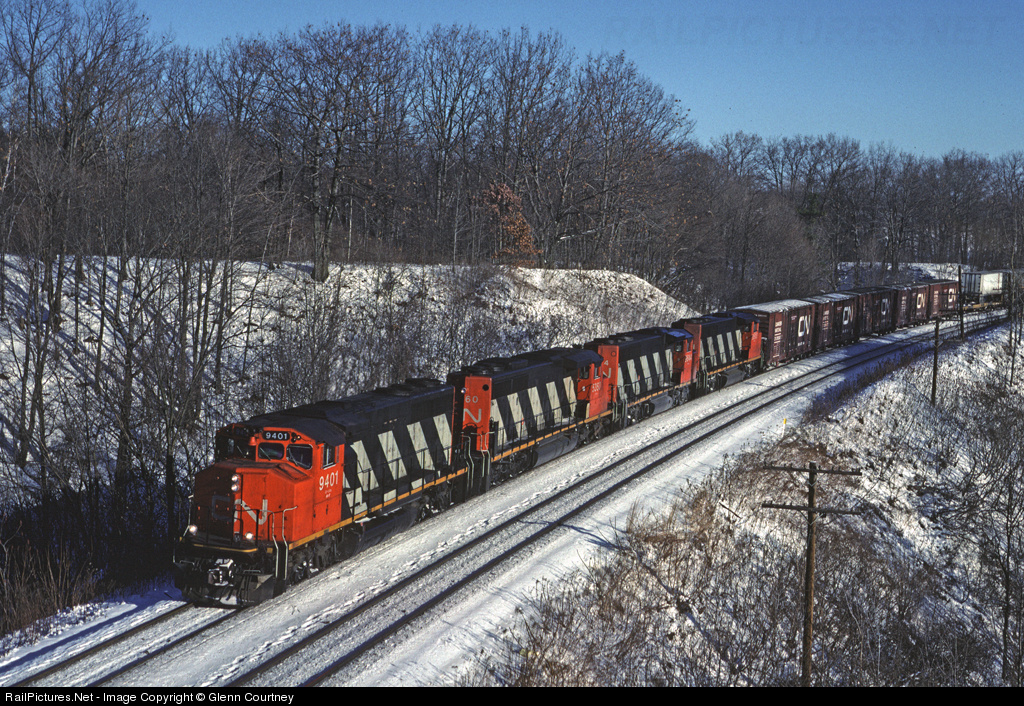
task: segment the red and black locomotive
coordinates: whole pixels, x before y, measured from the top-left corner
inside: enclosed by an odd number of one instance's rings
[[[956,281],[938,281],[902,287],[871,288],[755,305],[602,338],[574,348],[559,348],[483,360],[449,374],[446,381],[417,379],[338,400],[320,402],[262,415],[217,431],[214,463],[196,476],[189,525],[178,546],[174,565],[177,584],[187,599],[230,605],[252,605],[275,595],[291,583],[412,525],[417,519],[487,491],[493,483],[535,467],[616,430],[777,365],[870,335],[948,315],[956,310],[959,287]]]

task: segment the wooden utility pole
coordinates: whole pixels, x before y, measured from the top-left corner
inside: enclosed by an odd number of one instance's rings
[[[805,574],[802,668],[801,670],[801,685],[808,688],[811,684],[813,627],[814,583],[814,572],[816,548],[816,522],[819,514],[861,514],[861,511],[849,511],[830,508],[817,508],[816,503],[816,485],[818,473],[853,476],[863,475],[858,471],[847,471],[818,469],[816,464],[811,462],[808,469],[788,467],[765,467],[765,470],[776,470],[803,473],[808,473],[808,506],[797,506],[785,504],[762,503],[763,508],[803,511],[807,512],[807,528]]]
[[[938,369],[939,353],[940,335],[939,331],[940,327],[941,317],[936,318],[934,352],[933,375],[931,398],[931,405],[934,407],[936,403],[937,391],[937,383]]]

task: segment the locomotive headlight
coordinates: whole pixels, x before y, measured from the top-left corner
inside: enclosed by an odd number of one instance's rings
[[[232,475],[230,479],[232,483],[238,483],[240,480],[240,475],[236,473]]]
[[[252,532],[249,532],[245,533],[245,539],[251,542],[254,538],[254,533]]]
[[[187,529],[188,533],[192,535],[196,535],[198,531],[198,529],[197,525],[193,524],[189,525]]]
[[[230,487],[230,488],[232,492],[236,492],[238,491],[239,487],[238,483],[233,483]]]

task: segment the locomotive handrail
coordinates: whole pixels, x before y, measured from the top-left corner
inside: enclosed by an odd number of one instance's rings
[[[189,528],[192,524],[192,517],[194,494],[188,496],[188,514],[186,526],[182,536],[183,538],[187,536],[189,532]]]
[[[298,509],[297,505],[290,508],[283,509],[278,511],[267,510],[265,513],[270,521],[269,523],[265,523],[268,527],[268,535],[267,540],[274,542],[276,547],[276,540],[274,523],[275,515],[281,514],[282,520],[282,541],[286,541],[283,530],[284,524],[284,513]],[[254,534],[254,539],[259,541],[259,524],[257,524],[257,530]]]
[[[274,530],[273,521],[273,513],[271,513],[270,532],[270,538],[274,545],[274,556],[275,562],[274,571],[275,579],[281,579],[279,568],[280,566],[280,552]],[[287,558],[285,561],[285,566],[287,566]],[[287,557],[287,550],[285,553],[285,557]]]

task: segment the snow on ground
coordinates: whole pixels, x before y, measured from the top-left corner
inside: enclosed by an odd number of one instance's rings
[[[384,295],[403,310],[416,305],[435,312],[450,311],[455,297],[468,297],[470,314],[482,326],[520,332],[502,341],[503,351],[478,355],[508,354],[535,347],[570,344],[616,331],[650,325],[666,325],[693,312],[640,280],[617,273],[494,269],[483,273],[458,268],[338,267],[326,285],[311,284],[302,266],[286,266],[270,272],[255,264],[243,266],[240,283],[263,293],[249,313],[266,328],[299,316],[302,297],[331,286],[339,287],[349,321],[371,317]],[[500,520],[512,509],[567,483],[605,460],[624,453],[741,395],[795,373],[796,366],[789,366],[683,406],[553,462],[451,511],[310,580],[247,615],[229,634],[205,642],[201,659],[193,655],[185,663],[171,659],[133,683],[169,685],[216,684],[234,674],[250,653],[271,648],[284,636],[302,629],[403,577],[462,535]],[[469,597],[436,616],[392,648],[391,655],[357,677],[355,683],[366,685],[417,685],[445,683],[474,663],[482,649],[494,649],[522,602],[540,583],[557,581],[608,551],[615,534],[635,507],[656,508],[675,500],[682,485],[720,468],[724,457],[773,439],[796,426],[814,396],[810,393],[745,423],[740,429],[697,448],[553,537],[536,554],[500,571]],[[153,612],[167,609],[170,587],[162,587],[141,596],[98,603],[55,619],[49,634],[33,644],[13,647],[0,660],[0,683],[11,683],[78,643],[90,641]],[[885,439],[890,417],[875,410],[870,413],[871,424],[859,422],[856,406],[837,412],[829,430],[829,444],[863,447],[867,439]],[[999,350],[998,333],[943,355],[950,361],[965,354],[992,361]],[[819,365],[852,352],[849,348],[796,365]],[[904,383],[894,383],[903,395],[917,394]],[[889,413],[897,413],[901,400],[892,396]],[[244,329],[245,317],[238,316],[232,325]],[[915,522],[907,518],[909,535]]]
[[[727,509],[724,533],[755,560],[746,563],[742,575],[716,582],[688,576],[671,555],[656,581],[629,581],[631,591],[650,593],[625,602],[615,617],[624,626],[618,634],[601,619],[602,590],[584,578],[579,592],[554,604],[563,612],[548,638],[527,639],[522,622],[515,637],[500,635],[489,641],[479,663],[503,663],[498,680],[520,677],[503,641],[551,656],[558,664],[606,664],[620,644],[636,638],[630,610],[664,612],[666,584],[692,600],[691,621],[715,625],[720,644],[732,644],[751,661],[735,678],[736,683],[790,683],[797,677],[785,673],[786,666],[800,663],[784,638],[775,643],[779,652],[743,648],[749,635],[785,635],[781,624],[757,624],[762,612],[750,612],[764,595],[753,586],[771,586],[781,565],[776,558],[757,553],[784,545],[786,558],[803,552],[803,516],[761,510],[762,501],[805,504],[801,480],[761,473],[762,465],[780,465],[779,457],[804,460],[785,464],[806,467],[806,458],[828,459],[825,466],[863,472],[851,482],[820,475],[819,506],[867,510],[864,516],[844,522],[826,517],[824,524],[845,541],[844,572],[836,586],[819,585],[819,607],[830,586],[841,600],[857,597],[841,582],[852,576],[871,583],[860,590],[868,598],[881,600],[860,606],[863,631],[850,644],[846,632],[821,643],[844,646],[838,670],[820,675],[823,683],[892,684],[933,683],[999,684],[999,612],[992,595],[983,588],[977,548],[958,525],[956,493],[972,490],[958,483],[980,458],[972,449],[991,412],[978,406],[978,389],[997,390],[1009,373],[1006,327],[957,346],[948,345],[941,356],[937,406],[931,407],[931,354],[865,388],[820,421],[804,422],[798,403],[769,417],[766,431],[778,427],[778,414],[791,415],[786,436],[769,432],[737,468],[731,495],[711,495]],[[685,640],[668,619],[635,620],[653,625],[653,639],[666,641],[663,648],[652,648],[656,676],[660,664],[677,683],[728,683],[734,663],[710,659],[702,671],[694,654],[715,655],[691,627]],[[905,635],[922,642],[889,667],[859,668],[896,647],[897,642],[872,642],[901,619],[916,623]],[[585,684],[594,671],[529,671],[528,684]],[[729,549],[703,554],[702,541],[686,542],[693,530],[681,519],[678,545],[694,548],[695,566],[729,561]],[[595,667],[610,684],[645,684],[643,675]],[[707,469],[714,473],[726,453],[714,448]],[[995,513],[980,518],[987,528],[997,523]],[[604,591],[621,585],[620,580],[608,579]],[[626,558],[625,564],[645,574]],[[923,668],[899,670],[909,664]]]
[[[220,636],[211,636],[185,658],[163,660],[148,673],[123,683],[158,685],[216,685],[232,677],[254,655],[270,650],[285,636],[308,630],[350,605],[407,575],[446,547],[503,519],[508,513],[568,483],[603,462],[625,454],[656,437],[703,416],[737,398],[797,374],[799,370],[846,357],[873,342],[862,343],[780,369],[677,408],[546,465],[411,530],[292,589],[283,596],[255,609]],[[516,610],[540,583],[557,581],[608,553],[613,540],[634,508],[659,508],[673,501],[683,485],[719,468],[725,457],[779,437],[796,426],[814,396],[811,392],[744,423],[741,428],[700,446],[553,535],[538,551],[497,571],[479,588],[465,596],[389,647],[387,657],[368,667],[351,682],[362,685],[421,685],[447,683],[475,664],[482,650],[497,650],[505,630],[513,623]],[[30,647],[17,648],[2,659],[0,670],[13,679],[64,645],[63,637],[53,635]],[[869,431],[844,424],[854,441]]]
[[[385,378],[367,381],[368,360],[380,356],[389,331],[403,332],[412,320],[418,322],[416,359],[407,374],[443,377],[451,368],[493,355],[509,355],[538,348],[578,343],[619,331],[669,323],[696,312],[635,276],[616,272],[388,265],[335,266],[326,284],[311,282],[307,265],[292,263],[271,267],[261,263],[234,263],[232,267],[233,288],[226,334],[226,374],[230,382],[222,398],[207,400],[211,427],[261,411],[246,408],[247,396],[242,393],[255,352],[277,340],[290,341],[304,333],[302,327],[322,324],[325,302],[341,315],[336,334],[346,348],[339,365],[338,393],[344,394],[399,380]],[[44,379],[44,396],[50,399],[85,393],[95,351],[106,361],[116,360],[117,334],[109,322],[100,336],[100,279],[106,277],[105,315],[112,318],[118,278],[116,259],[91,258],[85,262],[86,273],[76,306],[69,262],[62,305],[62,326],[55,338],[57,364]],[[8,670],[24,670],[26,656],[59,653],[67,640],[106,632],[102,626],[163,608],[164,592],[177,593],[168,585],[142,596],[99,602],[68,610],[22,634],[5,636],[0,644],[0,683]],[[4,270],[8,309],[0,314],[0,395],[10,404],[17,400],[25,337],[31,334],[29,262],[6,254]],[[140,330],[166,330],[181,289],[182,263],[171,261],[130,261],[124,285],[122,315],[127,317],[128,301],[142,301]],[[0,402],[0,443],[12,454],[14,408]],[[25,490],[25,483],[12,466],[0,475],[0,494],[15,498]],[[457,336],[470,326],[480,333],[463,347],[445,346],[441,336],[449,330]],[[134,272],[145,285],[140,291],[131,291]],[[53,314],[44,308],[38,314],[44,320]],[[223,262],[214,273],[217,278],[224,274]]]
[[[8,634],[0,640],[0,684],[9,684],[19,679],[18,674],[29,674],[43,669],[63,658],[70,646],[80,646],[99,642],[153,618],[181,604],[180,593],[168,582],[158,584],[144,593],[129,594],[100,601],[92,602],[64,610],[36,628],[40,632],[30,637],[23,634]]]
[[[842,279],[842,287],[854,287],[871,286],[882,283],[883,278],[886,283],[891,282],[903,283],[933,279],[957,279],[959,274],[957,263],[900,263],[897,276],[893,277],[887,269],[883,271],[881,263],[857,262],[840,263],[840,275]],[[963,268],[964,272],[968,272],[968,268]]]

